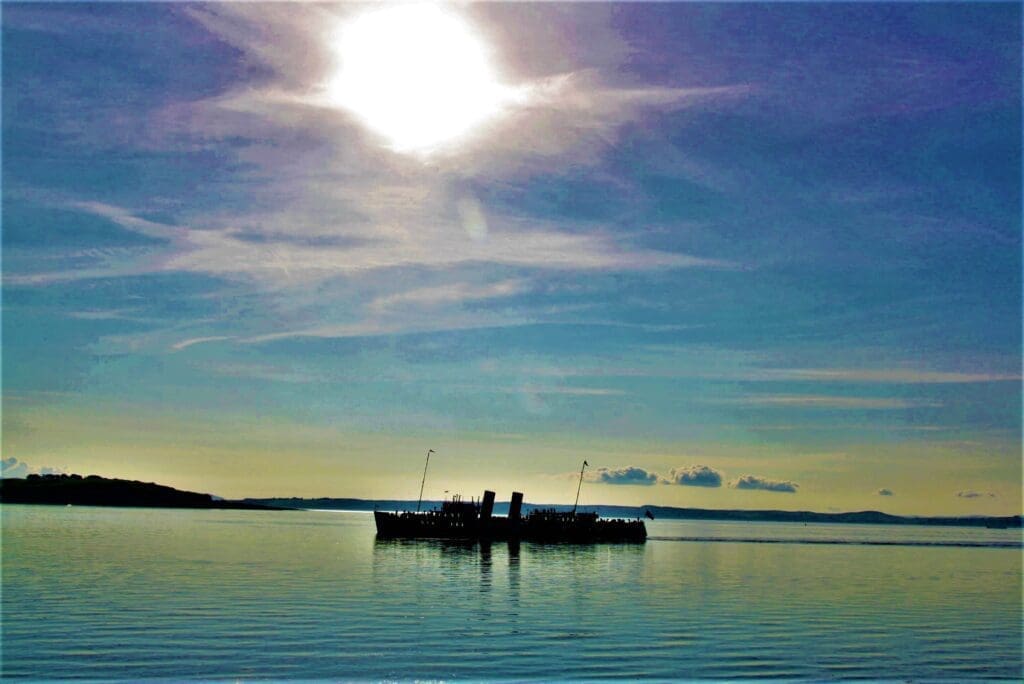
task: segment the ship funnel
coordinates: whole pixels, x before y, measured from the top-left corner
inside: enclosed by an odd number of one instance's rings
[[[480,515],[481,522],[486,522],[490,520],[493,510],[495,498],[495,492],[489,490],[485,490]]]
[[[513,492],[512,495],[509,507],[508,518],[510,522],[518,522],[521,516],[521,512],[523,499],[523,493],[519,492]]]

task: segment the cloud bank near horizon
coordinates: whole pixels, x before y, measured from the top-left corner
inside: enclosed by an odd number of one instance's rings
[[[791,493],[796,493],[800,485],[790,481],[776,480],[754,475],[742,475],[730,485],[736,489],[749,490],[760,490],[772,492]]]
[[[616,485],[638,485],[647,486],[656,484],[659,478],[656,474],[635,466],[627,466],[620,468],[599,468],[594,471],[592,476],[595,481],[603,484]]]
[[[24,478],[31,474],[46,475],[52,475],[63,474],[63,469],[46,466],[42,466],[34,467],[12,456],[0,460],[0,478]]]
[[[666,484],[672,484],[688,486],[711,487],[722,487],[723,473],[705,465],[694,465],[672,469],[664,480]]]
[[[956,493],[957,498],[974,499],[985,497],[992,498],[997,498],[997,494],[990,492],[981,492],[973,490],[961,490]]]
[[[586,476],[591,481],[603,484],[620,485],[642,485],[647,486],[659,483],[667,485],[675,485],[708,488],[721,488],[725,477],[722,472],[706,465],[690,465],[671,469],[666,477],[656,472],[636,466],[627,466],[616,468],[601,467]],[[729,483],[731,488],[742,490],[758,490],[774,492],[796,493],[800,485],[790,481],[778,480],[752,475],[744,475]]]

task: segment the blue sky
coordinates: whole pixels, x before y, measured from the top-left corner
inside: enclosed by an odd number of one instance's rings
[[[754,508],[877,509],[913,513],[1019,513],[1021,508],[1021,15],[1016,4],[863,4],[458,5],[444,8],[484,44],[507,102],[491,117],[450,144],[411,152],[397,147],[351,110],[323,95],[338,68],[342,30],[374,9],[360,5],[5,4],[3,26],[3,456],[19,467],[133,477],[227,495],[412,496],[425,449],[438,449],[432,492],[521,488],[529,500],[566,501],[575,494],[570,476],[584,457],[594,466],[591,501]]]

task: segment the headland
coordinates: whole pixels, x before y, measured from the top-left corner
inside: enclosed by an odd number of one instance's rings
[[[86,476],[61,474],[49,475],[30,475],[26,478],[7,478],[0,480],[0,503],[22,504],[76,505],[99,506],[210,509],[277,510],[283,507],[254,502],[223,500],[208,494],[177,490],[168,486],[129,480],[105,478],[95,475]]]

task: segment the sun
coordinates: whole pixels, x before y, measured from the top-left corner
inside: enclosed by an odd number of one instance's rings
[[[365,13],[340,26],[332,45],[338,69],[326,84],[326,95],[330,104],[346,109],[397,152],[428,153],[450,146],[501,112],[515,97],[514,90],[500,83],[491,64],[489,50],[467,21],[452,11],[432,4],[417,4],[390,7]]]

